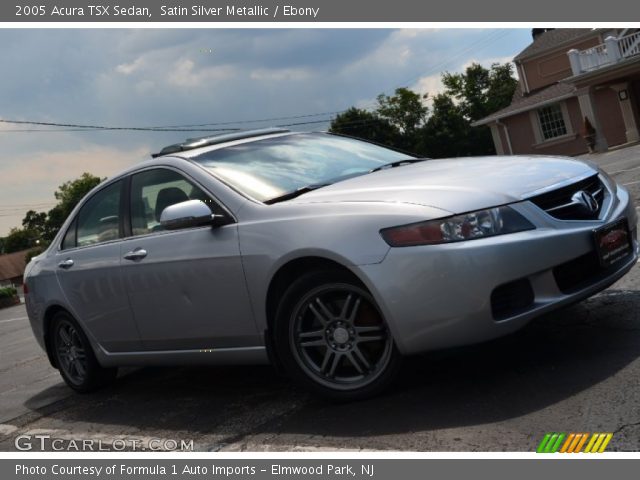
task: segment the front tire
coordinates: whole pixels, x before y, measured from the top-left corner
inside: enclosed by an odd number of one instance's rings
[[[371,294],[349,274],[330,270],[314,272],[304,275],[292,284],[282,298],[276,314],[275,327],[275,340],[278,353],[283,365],[293,378],[314,391],[332,400],[349,401],[369,397],[379,393],[393,381],[399,368],[401,358],[381,312]]]
[[[87,393],[98,389],[114,381],[117,375],[117,368],[104,368],[99,365],[87,336],[74,318],[66,312],[59,312],[54,316],[51,326],[51,344],[56,364],[63,379],[68,386],[80,393]]]

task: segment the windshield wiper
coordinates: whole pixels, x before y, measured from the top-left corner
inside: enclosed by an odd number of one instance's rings
[[[429,158],[413,158],[409,159],[405,159],[392,162],[385,164],[370,170],[368,173],[372,173],[390,168],[392,168],[408,164],[411,164],[424,161],[429,160]]]
[[[262,203],[268,204],[268,205],[288,200],[295,198],[301,195],[320,188],[331,185],[333,183],[324,183],[322,184],[313,184],[302,187],[295,190],[273,198],[266,200]]]
[[[409,158],[384,164],[368,171],[351,174],[333,179],[328,182],[317,184],[312,184],[298,188],[298,189],[264,201],[262,202],[268,205],[292,199],[314,190],[331,185],[341,180],[355,176],[359,176],[367,173],[371,173],[386,169],[429,160],[429,158]]]

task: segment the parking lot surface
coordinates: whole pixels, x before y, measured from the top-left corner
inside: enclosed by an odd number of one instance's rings
[[[15,451],[17,435],[48,435],[69,441],[96,440],[104,449],[119,446],[127,439],[147,449],[154,438],[154,445],[169,449],[173,441],[193,442],[195,451],[314,451],[355,450],[452,451],[533,451],[546,432],[614,432],[609,450],[640,451],[640,270],[637,265],[626,277],[601,294],[582,303],[540,318],[516,334],[484,344],[407,358],[399,381],[388,393],[367,401],[336,405],[317,398],[300,389],[268,367],[145,368],[123,370],[114,386],[90,395],[74,394],[64,385],[33,338],[23,305],[0,310],[0,451]],[[640,195],[640,145],[591,157],[631,191],[637,206]]]

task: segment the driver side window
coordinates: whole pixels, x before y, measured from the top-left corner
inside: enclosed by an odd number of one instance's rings
[[[196,186],[174,171],[166,169],[155,169],[139,173],[132,176],[131,189],[131,230],[133,236],[142,235],[164,230],[160,222],[160,217],[164,209],[172,205],[186,201],[195,199],[203,201],[214,212],[213,200],[203,190]]]

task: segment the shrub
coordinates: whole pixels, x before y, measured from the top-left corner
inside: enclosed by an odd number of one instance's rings
[[[12,298],[16,296],[17,295],[17,291],[15,288],[11,287],[0,287],[0,299],[7,298]]]

